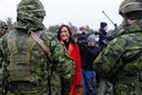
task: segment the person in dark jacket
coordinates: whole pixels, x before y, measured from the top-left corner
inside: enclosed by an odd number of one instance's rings
[[[100,23],[99,36],[99,46],[103,48],[104,47],[106,46],[107,42],[107,31],[106,33],[107,29],[107,23],[106,22],[102,22]]]
[[[85,94],[83,95],[96,95],[96,89],[97,91],[96,86],[96,73],[93,69],[93,61],[97,56],[99,53],[101,49],[100,47],[99,49],[98,43],[98,39],[96,35],[94,34],[92,34],[87,37],[87,42],[88,42],[86,50],[84,51],[85,53],[84,52],[83,67],[83,72],[84,84]]]

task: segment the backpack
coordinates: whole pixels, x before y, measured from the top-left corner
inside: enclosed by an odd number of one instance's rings
[[[31,31],[31,35],[27,37],[23,36],[22,36],[18,38],[18,37],[15,32],[11,32],[7,37],[7,43],[9,51],[9,56],[8,56],[9,58],[7,59],[10,59],[8,65],[7,70],[9,75],[8,78],[9,81],[31,81],[33,80],[32,71],[32,64],[33,66],[32,62],[31,64],[32,50],[35,45],[35,44],[39,45],[42,50],[45,54],[45,57],[46,55],[48,60],[51,64],[53,60],[53,58],[52,60],[50,49],[48,45],[49,45],[47,40],[47,42],[45,40],[41,39],[41,36],[43,32],[39,32],[40,34],[40,35],[36,33],[32,32]],[[37,37],[38,39],[38,40],[36,39]],[[20,44],[19,46],[17,45]],[[46,42],[46,44],[44,43]]]
[[[9,54],[9,57],[10,61],[7,68],[9,76],[8,75],[8,80],[13,81],[31,81],[32,79],[32,67],[33,63],[32,65],[31,60],[32,49],[35,44],[35,41],[30,37],[25,37],[21,39],[18,39],[17,35],[16,37],[16,33],[11,34],[13,35],[8,35],[7,38],[7,42],[10,56]],[[19,41],[20,42],[21,42],[23,43],[19,45],[21,47],[18,47]],[[23,40],[25,41],[22,41]]]

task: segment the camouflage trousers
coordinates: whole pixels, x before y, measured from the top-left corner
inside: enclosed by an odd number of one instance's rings
[[[114,89],[113,84],[107,80],[105,79],[100,79],[98,84],[97,82],[97,95],[114,95],[113,91]]]
[[[140,77],[134,76],[129,77],[125,76],[125,77],[119,79],[117,83],[116,81],[115,92],[115,94],[113,95],[142,95],[142,79],[141,81],[142,77],[142,75],[140,80]]]
[[[2,93],[2,87],[0,85],[0,93]]]

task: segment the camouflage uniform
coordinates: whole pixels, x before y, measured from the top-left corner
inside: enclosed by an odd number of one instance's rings
[[[108,40],[111,40],[118,36],[122,34],[125,29],[127,28],[127,24],[125,20],[127,19],[123,18],[123,20],[121,24],[114,30],[109,31],[107,37],[108,35]],[[128,3],[133,1],[134,2],[140,2],[142,0],[125,0],[121,3],[120,7],[119,11],[120,10],[124,7],[121,8],[121,6],[122,6]]]
[[[5,22],[1,21],[0,22],[0,38],[6,33],[8,28]],[[2,68],[1,70],[2,65],[0,63],[0,94],[2,89],[1,87],[2,83]],[[0,54],[1,54],[1,53],[0,52]],[[1,59],[0,58],[0,60],[1,60]]]
[[[15,31],[12,31],[4,36],[0,39],[0,64],[2,64],[3,74],[3,80],[7,83],[6,85],[7,93],[6,95],[61,95],[61,86],[60,77],[65,78],[63,79],[67,82],[65,83],[71,83],[72,80],[73,68],[72,62],[68,56],[64,51],[64,49],[52,35],[51,33],[46,31],[46,29],[43,25],[42,22],[45,15],[45,12],[43,6],[39,0],[22,0],[19,4],[17,10],[17,18],[16,27]],[[43,40],[45,45],[50,48],[51,53],[51,57],[54,61],[55,62],[49,60],[48,56],[46,56],[41,47],[35,42],[31,40],[28,41],[27,39],[30,39],[31,30],[35,33],[40,34],[40,38]],[[14,63],[14,62],[18,62],[20,63],[25,62],[29,62],[29,64],[28,65],[31,71],[30,73],[33,77],[27,77],[27,80],[25,80],[19,79],[18,80],[19,76],[25,76],[21,74],[27,75],[27,73],[22,73],[30,70],[28,69],[22,69],[25,68],[24,65],[22,65],[18,67],[18,63]],[[24,54],[21,56],[22,55],[17,56],[13,55],[15,52],[19,54]],[[13,70],[12,66],[16,66],[13,68],[19,70],[19,72],[13,71]],[[13,72],[20,73],[19,74],[11,76],[9,75],[14,73]],[[14,80],[15,76],[18,76],[17,81]],[[14,65],[10,65],[11,63],[13,61]],[[65,90],[68,92],[69,88]],[[13,42],[11,41],[14,40]]]
[[[0,63],[0,93],[2,93],[2,65]],[[0,54],[1,54],[1,53],[0,52]],[[1,60],[1,59],[0,58],[0,60]]]
[[[131,23],[125,22],[129,24],[127,25],[122,34],[116,37],[111,41],[110,41],[108,45],[100,54],[94,62],[94,67],[96,71],[100,72],[101,75],[108,80],[113,83],[115,89],[114,90],[114,95],[142,95],[142,22],[141,24],[142,17],[141,19],[142,13],[142,3],[140,2],[135,2],[128,0],[130,1],[126,3],[121,5],[120,10],[120,14],[124,17],[126,21],[131,18],[133,17],[133,20],[135,20],[135,22],[130,24]],[[104,94],[107,95],[109,94]]]

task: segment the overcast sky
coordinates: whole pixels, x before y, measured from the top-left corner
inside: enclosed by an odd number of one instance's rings
[[[105,21],[108,22],[110,28],[114,28],[113,27],[111,23],[102,13],[103,9],[106,12],[115,23],[120,24],[122,19],[120,15],[118,13],[118,9],[120,4],[122,0],[40,0],[43,2],[46,12],[47,16],[45,17],[44,24],[47,26],[57,24],[67,23],[70,22],[75,25],[79,26],[84,25],[88,25],[92,28],[97,29],[101,21]],[[0,18],[1,20],[5,20],[7,17],[11,17],[15,22],[16,14],[16,7],[18,3],[21,0],[0,0]]]

